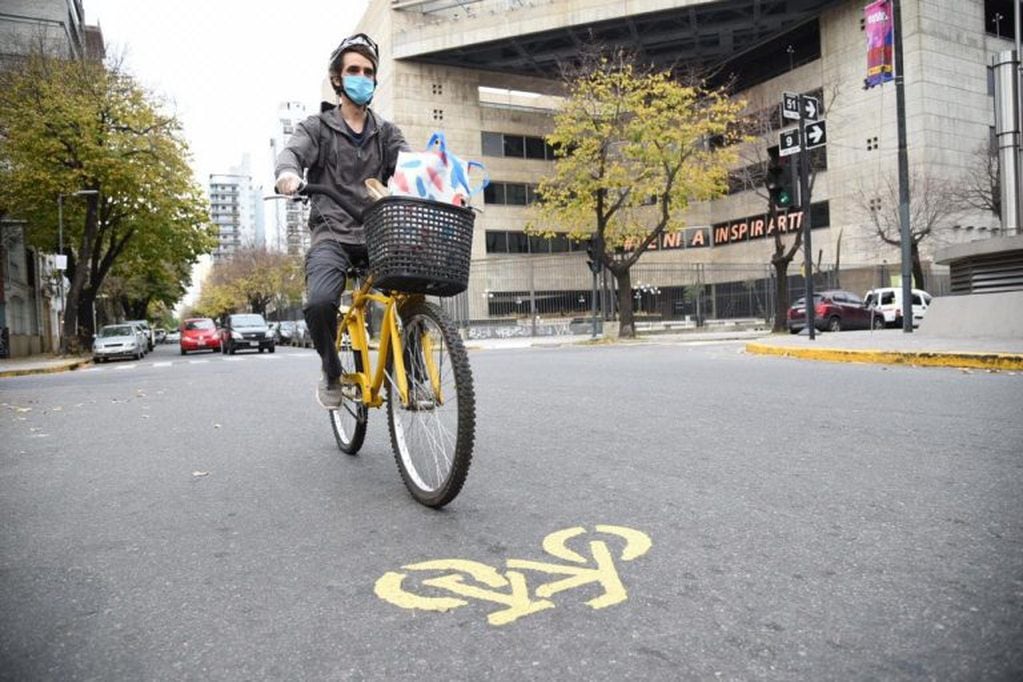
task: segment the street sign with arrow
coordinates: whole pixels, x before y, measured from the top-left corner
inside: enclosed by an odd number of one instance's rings
[[[815,120],[819,118],[820,110],[818,101],[815,97],[807,96],[801,96],[802,106],[802,117],[806,120]]]
[[[822,120],[805,123],[805,146],[807,150],[825,145],[827,140],[826,133],[826,122]]]

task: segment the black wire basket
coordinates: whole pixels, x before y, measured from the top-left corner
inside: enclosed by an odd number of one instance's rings
[[[378,200],[363,214],[370,273],[373,277],[373,286],[379,289],[439,296],[451,296],[466,290],[468,283],[475,214],[471,209],[412,197],[388,196]]]

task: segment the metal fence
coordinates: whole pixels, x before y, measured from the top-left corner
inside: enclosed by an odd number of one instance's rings
[[[600,320],[618,320],[618,291],[614,277],[606,270],[596,278],[596,288],[583,253],[560,256],[479,260],[473,262],[468,291],[442,301],[442,305],[471,338],[499,336],[537,336],[589,333],[593,308]],[[709,323],[743,320],[773,322],[776,292],[774,270],[770,265],[705,263],[676,264],[638,263],[631,269],[631,298],[637,325],[670,323],[674,326],[698,326]],[[861,296],[871,288],[893,285],[899,275],[898,265],[850,265],[837,269],[826,269],[815,274],[815,290],[844,289]],[[934,267],[925,265],[925,288],[936,297],[950,292],[948,268]],[[787,307],[804,293],[801,264],[792,263],[788,273],[789,300],[782,303]]]

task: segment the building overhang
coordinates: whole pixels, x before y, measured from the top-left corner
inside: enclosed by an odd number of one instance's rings
[[[628,3],[631,14],[620,15],[621,3],[595,2],[549,3],[515,0],[393,0],[391,7],[396,18],[393,50],[395,59],[532,77],[559,78],[563,66],[574,64],[582,54],[601,48],[620,47],[634,54],[639,62],[674,71],[696,69],[704,73],[721,72],[746,53],[789,32],[795,32],[791,53],[777,55],[778,60],[798,61],[799,29],[842,0],[718,0],[714,2],[641,0]]]

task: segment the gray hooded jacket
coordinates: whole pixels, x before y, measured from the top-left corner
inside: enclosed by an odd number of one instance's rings
[[[369,109],[361,146],[355,143],[338,107],[307,118],[301,122],[277,159],[275,177],[288,170],[302,178],[304,169],[309,169],[306,178],[309,183],[330,185],[342,194],[354,208],[365,210],[372,202],[364,183],[366,178],[376,178],[385,184],[394,171],[399,151],[406,151],[410,149],[398,127],[378,117]],[[313,246],[327,238],[350,244],[365,244],[362,223],[322,194],[310,197],[312,205],[309,222]]]

